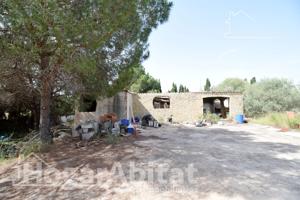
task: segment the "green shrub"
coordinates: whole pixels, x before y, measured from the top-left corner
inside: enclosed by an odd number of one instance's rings
[[[4,141],[6,142],[0,142],[0,158],[3,159],[15,157],[17,157],[19,149],[16,142],[8,141]]]
[[[245,91],[249,85],[250,84],[246,81],[242,79],[238,78],[228,78],[223,81],[223,82],[213,89],[214,91],[225,92],[238,92],[242,93],[245,92]]]
[[[1,141],[0,144],[0,158],[4,159],[13,158],[17,157],[19,155],[23,155],[25,156],[31,154],[29,153],[34,153],[41,152],[41,151],[46,148],[42,144],[38,135],[31,133],[33,134],[28,134],[27,136],[20,139],[16,139],[7,141]]]
[[[299,129],[300,121],[300,116],[299,114],[296,118],[292,119],[289,120],[289,124],[291,128],[295,129]]]
[[[255,84],[249,85],[244,94],[244,106],[246,115],[250,117],[262,116],[268,113],[273,112],[280,112],[291,111],[300,112],[300,91],[292,82],[285,79],[265,79]],[[278,115],[274,118],[279,117]]]
[[[205,114],[199,119],[204,120],[205,120],[214,124],[216,124],[220,119],[220,118],[217,114],[211,113],[207,113]]]

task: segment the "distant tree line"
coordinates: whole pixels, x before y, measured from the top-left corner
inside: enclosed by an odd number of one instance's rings
[[[178,88],[177,85],[174,83],[172,83],[172,87],[170,91],[169,89],[169,93],[177,93],[177,92],[181,93],[185,93],[189,92],[189,89],[185,86],[181,84],[180,84]]]

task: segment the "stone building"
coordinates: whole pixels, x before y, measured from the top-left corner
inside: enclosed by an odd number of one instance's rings
[[[139,94],[125,91],[119,93],[113,97],[109,98],[100,98],[97,102],[96,111],[91,113],[77,113],[78,120],[85,120],[86,116],[90,119],[97,118],[101,115],[113,112],[117,114],[120,119],[125,118],[130,118],[133,116],[141,117],[147,114],[151,114],[156,119],[160,122],[165,122],[171,115],[174,122],[195,122],[205,113],[215,113],[224,118],[232,118],[239,114],[243,114],[243,95],[239,93],[227,92],[201,92],[179,93],[149,93]]]
[[[137,94],[133,94],[133,113],[137,116],[142,116],[147,113],[151,114],[156,119],[161,122],[165,121],[169,117],[172,115],[173,120],[177,122],[192,122],[196,121],[205,113],[215,113],[219,115],[224,118],[232,118],[238,114],[243,114],[243,95],[239,93],[208,92],[193,92],[189,93],[167,93],[161,94],[153,93]]]

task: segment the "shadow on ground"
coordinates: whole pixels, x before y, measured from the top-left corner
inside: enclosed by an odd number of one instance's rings
[[[102,172],[94,177],[98,181],[97,185],[91,184],[78,188],[63,188],[68,183],[62,177],[62,182],[55,187],[17,187],[9,183],[9,178],[15,176],[16,170],[12,169],[1,175],[0,190],[1,199],[64,199],[68,198],[77,199],[95,199],[99,198],[108,199],[132,199],[140,197],[152,199],[214,199],[218,198],[223,199],[233,198],[238,199],[300,199],[300,160],[296,158],[286,159],[281,155],[300,154],[300,138],[291,143],[284,141],[268,142],[260,140],[264,133],[257,134],[244,131],[230,131],[222,128],[218,129],[201,128],[173,127],[167,126],[159,129],[147,129],[138,137],[124,138],[122,142],[116,145],[108,145],[101,141],[92,142],[85,147],[75,148],[76,141],[72,140],[67,143],[57,144],[49,153],[40,155],[43,159],[57,170],[61,171],[66,168],[78,168],[88,171],[97,172],[98,168],[111,170],[115,163],[120,163],[125,176],[129,177],[129,168],[130,162],[134,162],[136,167],[146,170],[153,168],[154,170],[160,166],[165,166],[169,169],[164,175],[167,181],[164,185],[158,181],[158,177],[154,174],[153,181],[149,182],[149,174],[145,176],[142,186],[137,174],[137,181],[129,182],[113,174]],[[194,177],[195,182],[191,182],[185,177],[184,182],[170,180],[173,168],[185,169],[191,163],[196,169]],[[81,175],[78,170],[69,180],[80,179]],[[174,188],[183,190],[174,190]]]

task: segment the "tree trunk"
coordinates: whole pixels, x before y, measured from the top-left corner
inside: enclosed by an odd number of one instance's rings
[[[33,129],[38,130],[39,126],[39,111],[38,109],[40,108],[36,108],[36,105],[34,105],[31,111],[32,113],[32,121]]]
[[[40,114],[40,134],[41,140],[43,144],[48,144],[52,143],[52,137],[50,131],[50,116],[51,96],[51,78],[49,77],[49,73],[47,73],[49,66],[49,57],[41,57],[41,67],[42,71],[41,84],[41,93]]]

